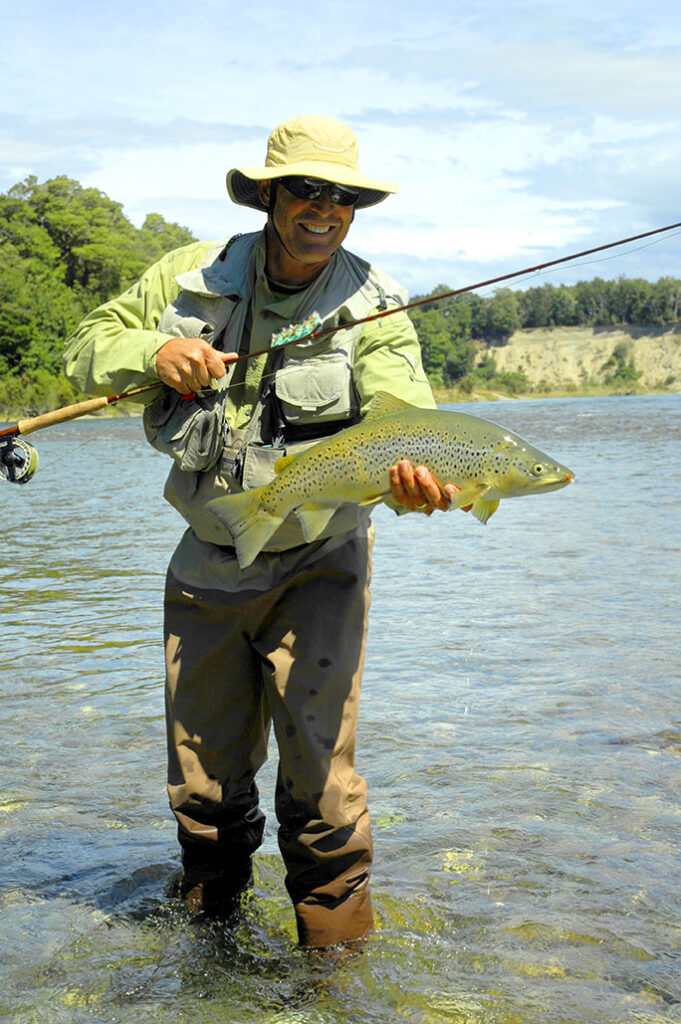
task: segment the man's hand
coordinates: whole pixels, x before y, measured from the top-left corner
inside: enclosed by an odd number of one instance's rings
[[[415,469],[409,460],[402,460],[390,469],[390,481],[393,499],[411,511],[421,511],[430,516],[436,508],[445,511],[449,509],[452,498],[461,489],[456,485],[448,482],[442,490],[426,466],[419,466]],[[472,506],[463,507],[467,512]]]
[[[219,378],[225,374],[226,365],[236,361],[238,354],[220,352],[200,338],[185,338],[177,337],[168,341],[156,352],[156,370],[161,381],[181,394],[191,394],[207,387],[212,379]]]

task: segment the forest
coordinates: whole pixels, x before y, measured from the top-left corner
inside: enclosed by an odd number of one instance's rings
[[[40,182],[32,175],[0,195],[0,416],[35,414],[81,398],[61,375],[61,357],[67,339],[85,313],[128,287],[151,264],[166,252],[196,240],[189,230],[152,212],[137,229],[123,213],[122,205],[95,188],[86,188],[64,175]],[[655,282],[640,279],[605,280],[598,277],[569,286],[546,284],[522,290],[500,288],[486,298],[472,291],[452,299],[434,301],[410,312],[421,342],[426,372],[435,387],[457,387],[464,392],[483,384],[512,392],[525,389],[522,375],[497,375],[493,348],[505,344],[515,330],[534,327],[630,325],[657,327],[677,324],[681,319],[681,280],[667,276]],[[635,369],[623,359],[613,372],[635,377]],[[427,294],[434,296],[452,289],[443,283]]]

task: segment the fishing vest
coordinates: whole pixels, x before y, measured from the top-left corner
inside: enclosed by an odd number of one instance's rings
[[[250,418],[238,429],[233,425],[238,409],[230,398],[229,386],[236,368],[229,366],[219,388],[188,402],[169,388],[144,411],[145,430],[151,443],[175,459],[163,493],[202,541],[231,547],[230,532],[205,508],[211,499],[268,484],[275,476],[274,465],[284,454],[293,454],[359,419],[359,402],[353,379],[354,354],[363,326],[359,325],[271,351],[256,400],[246,411]],[[203,337],[221,351],[239,351],[254,331],[274,333],[317,312],[325,329],[363,318],[377,309],[406,304],[407,294],[394,280],[342,247],[318,277],[292,300],[260,302],[265,280],[265,244],[262,230],[216,244],[200,266],[176,277],[181,289],[176,299],[167,306],[157,327],[160,332],[182,337]],[[350,532],[368,519],[368,512],[353,504],[338,508],[320,539]],[[306,543],[296,516],[293,512],[265,546],[265,551],[287,550]],[[284,318],[277,307],[286,309]]]

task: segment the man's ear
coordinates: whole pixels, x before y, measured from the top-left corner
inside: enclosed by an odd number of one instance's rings
[[[271,182],[268,180],[257,182],[258,195],[261,201],[264,206],[269,209],[270,200]]]

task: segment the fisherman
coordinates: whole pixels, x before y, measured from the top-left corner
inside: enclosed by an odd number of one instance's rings
[[[356,723],[367,624],[373,531],[367,511],[355,505],[341,506],[318,539],[306,545],[297,516],[292,513],[249,567],[240,571],[228,529],[206,508],[211,498],[264,484],[273,478],[275,461],[359,420],[376,392],[385,391],[424,409],[435,407],[411,322],[404,312],[236,362],[238,355],[268,349],[272,334],[317,312],[328,328],[407,302],[406,292],[387,275],[342,247],[356,211],[378,204],[398,187],[367,178],[359,172],[356,137],[346,125],[328,117],[302,116],[278,126],[269,137],[265,166],[233,168],[226,177],[230,199],[267,215],[264,229],[213,243],[194,243],[165,255],[122,295],[96,309],[80,324],[65,352],[65,373],[72,383],[88,393],[110,395],[160,380],[168,387],[143,412],[148,440],[174,459],[164,495],[189,524],[170,561],[165,595],[166,691],[169,797],[182,850],[181,893],[190,909],[207,914],[227,913],[251,878],[251,857],[263,840],[264,823],[255,776],[265,760],[271,722],[280,751],[275,803],[287,888],[294,907],[300,944],[309,948],[361,945],[373,925],[368,882],[373,850],[364,781],[354,770]],[[449,483],[442,491],[427,469],[403,461],[389,471],[396,511],[446,509],[457,487]]]

